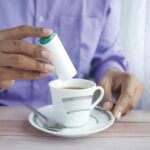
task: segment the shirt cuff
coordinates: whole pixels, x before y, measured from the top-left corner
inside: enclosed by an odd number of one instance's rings
[[[103,77],[108,70],[112,69],[116,69],[123,72],[126,71],[128,71],[127,67],[125,70],[119,63],[118,63],[114,61],[110,61],[106,63],[99,67],[96,72],[94,78],[96,83],[98,84],[99,82]]]

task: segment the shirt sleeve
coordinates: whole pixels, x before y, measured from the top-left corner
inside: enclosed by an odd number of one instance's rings
[[[105,23],[104,24],[102,33],[98,44],[97,49],[91,63],[91,67],[90,76],[91,77],[98,83],[104,75],[107,70],[114,68],[118,69],[122,71],[128,71],[128,65],[126,60],[123,54],[123,49],[121,45],[120,36],[120,0],[111,0],[109,4],[109,6],[107,10]]]

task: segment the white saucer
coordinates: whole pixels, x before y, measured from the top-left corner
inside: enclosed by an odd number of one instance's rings
[[[114,122],[114,117],[111,112],[105,111],[101,108],[100,107],[96,107],[92,112],[90,116],[90,118],[87,124],[81,127],[75,128],[66,128],[60,131],[52,131],[47,129],[43,127],[42,123],[38,120],[37,116],[32,113],[29,116],[29,121],[32,126],[39,130],[47,133],[52,134],[56,136],[65,137],[83,137],[99,132],[103,131],[110,127]],[[45,115],[50,117],[51,119],[52,115],[52,105],[47,105],[49,106],[45,106],[39,109],[38,110]]]

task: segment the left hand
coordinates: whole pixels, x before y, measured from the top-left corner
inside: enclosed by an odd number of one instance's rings
[[[113,108],[113,112],[116,119],[119,120],[121,116],[127,114],[131,109],[135,107],[141,96],[143,92],[143,86],[136,78],[133,74],[128,74],[130,73],[123,72],[116,70],[109,70],[105,75],[101,81],[100,80],[100,85],[104,88],[105,92],[104,99],[103,97],[102,107],[107,110],[112,110]],[[113,103],[113,95],[114,93],[118,95],[118,97],[116,100],[116,104]]]

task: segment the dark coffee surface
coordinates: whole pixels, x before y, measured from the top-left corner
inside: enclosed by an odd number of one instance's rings
[[[68,89],[75,90],[84,89],[86,88],[78,87],[63,87],[63,89]]]

